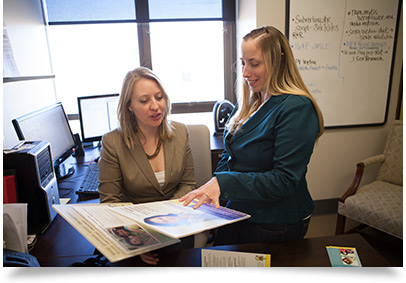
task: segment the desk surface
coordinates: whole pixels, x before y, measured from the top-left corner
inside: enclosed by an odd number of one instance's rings
[[[356,247],[361,262],[364,267],[386,267],[390,265],[382,258],[380,254],[373,249],[363,237],[358,234],[349,234],[336,236],[304,239],[299,241],[273,242],[248,244],[212,247],[208,248],[221,250],[262,253],[271,254],[271,267],[331,267],[326,248],[327,245],[349,246]],[[57,241],[61,235],[54,236],[53,240],[49,242],[40,238],[37,244],[48,242],[42,248],[49,248],[39,253],[40,247],[36,248],[32,254],[36,255],[41,266],[68,266],[76,262],[83,262],[88,258],[93,257],[94,248],[90,244],[80,240],[75,241],[82,236],[66,229],[63,234],[63,238],[70,238],[69,242],[65,240]],[[157,267],[201,267],[201,249],[185,249],[175,252],[161,253],[159,256],[160,260]],[[151,266],[142,262],[138,256],[112,264],[106,266],[123,267],[147,267]],[[55,253],[60,254],[57,256],[48,256]]]
[[[210,142],[211,150],[214,151],[222,151],[224,150],[223,137],[222,135],[215,135],[211,134],[211,138]]]
[[[361,264],[366,267],[377,267],[388,266],[388,264],[366,241],[363,237],[358,234],[343,235],[327,237],[312,238],[295,241],[273,242],[247,244],[212,247],[208,249],[248,252],[271,254],[271,267],[331,267],[330,261],[325,247],[328,245],[347,246],[356,247],[360,258]],[[158,266],[167,267],[197,267],[201,266],[201,249],[187,249],[179,251],[160,255],[160,261]],[[137,257],[119,262],[111,266],[147,266]]]
[[[71,156],[64,162],[75,167],[75,171],[73,175],[63,179],[58,180],[58,184],[59,194],[60,198],[69,198],[71,199],[70,203],[75,203],[80,202],[87,199],[80,199],[78,195],[75,192],[80,186],[86,174],[87,170],[87,165],[94,162],[100,155],[100,150],[97,146],[93,148],[85,148],[85,156],[75,157]]]

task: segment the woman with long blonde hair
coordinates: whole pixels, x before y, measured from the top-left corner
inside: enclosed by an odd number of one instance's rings
[[[124,80],[117,110],[119,123],[119,127],[103,136],[99,165],[99,184],[100,202],[105,203],[124,202],[141,203],[179,198],[196,187],[193,163],[188,130],[184,124],[167,120],[171,105],[167,94],[157,76],[149,68],[139,67],[127,73]],[[150,264],[157,264],[158,259],[156,254],[147,253],[140,256],[143,261]],[[183,242],[194,240],[189,238]],[[192,241],[188,247],[193,247]]]
[[[219,207],[219,200],[226,201],[228,207],[250,214],[250,219],[220,228],[215,239],[215,245],[234,244],[253,242],[302,239],[306,233],[314,205],[308,189],[306,179],[307,167],[316,141],[323,133],[323,116],[317,104],[305,85],[300,75],[288,41],[280,31],[272,27],[262,27],[252,31],[243,38],[241,60],[243,81],[243,92],[227,124],[224,136],[225,149],[212,179],[201,187],[187,194],[180,199],[186,206],[194,198],[199,199],[196,209],[203,203],[207,202]]]

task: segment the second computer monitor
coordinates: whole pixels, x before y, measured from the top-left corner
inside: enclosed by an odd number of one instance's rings
[[[117,113],[118,99],[119,101],[119,94],[108,94],[104,95],[100,95],[79,97],[77,98],[81,131],[82,141],[85,142],[101,141],[103,134],[107,133],[117,128],[118,124]]]

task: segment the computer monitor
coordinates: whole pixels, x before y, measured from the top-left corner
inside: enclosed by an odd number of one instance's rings
[[[101,141],[103,134],[107,133],[117,128],[118,124],[117,113],[117,109],[119,98],[119,94],[107,94],[103,95],[77,97],[82,141],[86,143],[88,142]]]
[[[51,154],[56,176],[58,179],[70,176],[74,171],[74,166],[66,166],[63,162],[73,153],[76,148],[76,144],[66,115],[61,102],[55,104],[27,114],[12,120],[12,122],[18,137],[20,140],[35,141],[45,140],[49,142],[51,147]]]

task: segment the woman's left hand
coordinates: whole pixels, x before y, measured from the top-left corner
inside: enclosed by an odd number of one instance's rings
[[[140,257],[142,260],[144,262],[148,264],[155,265],[159,262],[158,254],[154,253],[148,253],[150,252],[142,254],[141,253]]]
[[[179,199],[180,202],[184,202],[183,205],[186,206],[192,201],[197,198],[198,200],[197,204],[192,208],[196,209],[198,208],[204,203],[213,203],[217,209],[220,207],[219,201],[220,193],[220,188],[216,177],[212,177],[208,182],[197,189],[194,190],[185,195]]]

